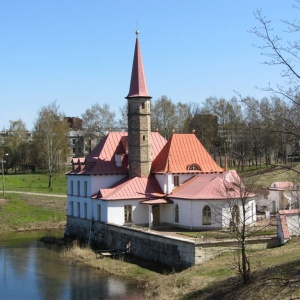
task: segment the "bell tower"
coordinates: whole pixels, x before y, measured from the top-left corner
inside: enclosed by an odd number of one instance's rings
[[[139,42],[138,36],[139,32],[136,30],[136,39],[131,78],[129,93],[126,98],[128,102],[128,152],[129,174],[130,178],[135,176],[142,177],[148,176],[150,172],[152,162],[151,151],[151,128],[150,105],[150,99],[152,98],[149,94],[147,88]]]

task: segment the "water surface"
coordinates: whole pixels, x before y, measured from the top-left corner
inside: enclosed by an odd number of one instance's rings
[[[74,263],[61,259],[57,250],[53,245],[46,245],[38,240],[44,233],[34,233],[15,233],[5,236],[0,236],[0,299],[8,299],[53,300],[86,299],[84,300],[101,299],[145,299],[141,290],[138,289],[134,283],[112,276],[104,276],[97,274],[92,269],[74,264]]]

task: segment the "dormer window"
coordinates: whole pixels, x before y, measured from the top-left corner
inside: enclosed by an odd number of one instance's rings
[[[187,169],[193,171],[191,170],[196,170],[200,171],[202,169],[198,166],[200,165],[194,164],[192,164],[188,166]]]
[[[121,167],[122,165],[122,155],[120,154],[115,154],[115,162],[116,166]]]
[[[174,175],[174,187],[180,186],[179,185],[179,176],[178,175]]]

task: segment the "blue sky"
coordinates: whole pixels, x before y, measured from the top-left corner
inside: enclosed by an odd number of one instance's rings
[[[107,1],[95,0],[1,0],[0,6],[0,130],[9,127],[9,120],[23,119],[29,131],[33,128],[40,108],[55,101],[66,116],[78,117],[95,103],[107,103],[118,114],[119,108],[124,106],[129,87],[137,23],[148,89],[154,100],[165,95],[175,103],[179,101],[201,103],[210,96],[223,97],[229,100],[235,94],[233,90],[240,92],[244,96],[252,96],[260,99],[269,95],[255,88],[255,86],[264,87],[269,83],[280,83],[279,69],[262,64],[264,59],[253,45],[261,42],[249,30],[258,25],[253,15],[256,9],[262,9],[264,15],[271,19],[274,27],[280,28],[280,19],[294,19],[299,11],[292,9],[293,0],[147,0],[111,0]]]

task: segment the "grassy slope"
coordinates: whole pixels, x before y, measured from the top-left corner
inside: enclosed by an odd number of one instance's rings
[[[266,189],[270,186],[272,182],[281,181],[283,181],[300,182],[300,174],[296,172],[300,172],[300,164],[298,163],[295,163],[291,164],[287,165],[289,166],[280,165],[262,169],[257,170],[250,172],[246,172],[243,174],[241,174],[242,177],[253,176],[255,177],[256,187],[259,188]],[[289,167],[295,170],[295,171],[288,169]]]
[[[172,272],[168,274],[163,268],[159,272],[148,269],[142,268],[138,262],[127,262],[106,258],[97,260],[95,254],[88,248],[80,248],[76,245],[64,251],[63,257],[74,260],[94,268],[102,273],[112,274],[139,281],[145,287],[147,299],[174,300],[200,299],[211,300],[221,299],[228,300],[245,299],[249,300],[272,299],[299,299],[300,295],[300,257],[299,252],[300,240],[295,238],[284,246],[276,248],[251,252],[252,281],[244,286],[236,272],[233,253],[224,253],[218,257],[203,264],[192,267],[179,273]]]
[[[63,172],[54,174],[52,187],[48,189],[48,182],[49,178],[47,174],[40,173],[24,174],[11,174],[5,175],[5,191],[11,191],[20,192],[24,191],[25,193],[19,193],[7,192],[4,198],[1,192],[0,199],[0,234],[7,231],[18,230],[48,229],[51,228],[61,228],[65,225],[66,219],[65,213],[66,211],[66,197],[56,197],[55,194],[66,195],[66,177]],[[26,193],[37,193],[52,194],[54,196],[41,196]]]
[[[49,175],[42,173],[18,174],[11,174],[5,175],[5,189],[8,191],[22,191],[40,193],[57,194],[61,194],[65,195],[67,190],[67,181],[66,177],[64,173],[60,172],[61,173],[55,173],[53,177],[52,187],[48,188]]]
[[[8,231],[17,230],[32,230],[39,229],[60,228],[64,227],[66,220],[65,212],[66,210],[66,200],[65,198],[50,196],[43,196],[23,194],[16,194],[10,193],[6,195],[6,199],[0,199],[0,234]]]

